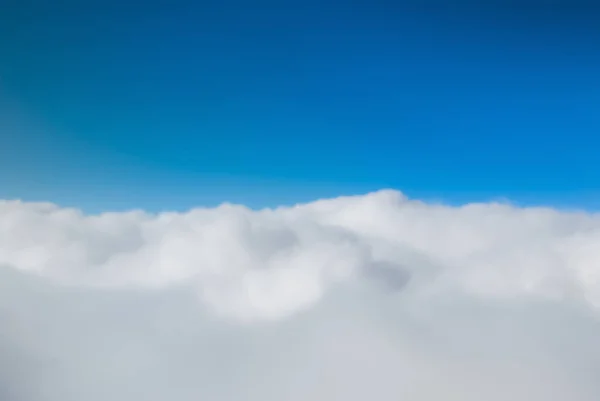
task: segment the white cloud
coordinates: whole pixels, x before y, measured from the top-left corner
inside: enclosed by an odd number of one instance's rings
[[[495,204],[475,204],[457,208],[409,200],[393,190],[366,195],[325,200],[289,208],[257,211],[230,205],[179,213],[148,214],[141,211],[90,216],[54,205],[4,201],[0,205],[0,398],[14,401],[177,400],[377,400],[596,401],[600,398],[600,347],[600,215]]]

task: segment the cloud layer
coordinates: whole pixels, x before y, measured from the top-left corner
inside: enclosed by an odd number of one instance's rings
[[[299,206],[255,211],[235,204],[180,213],[150,214],[140,211],[89,216],[50,204],[0,200],[0,399],[33,401],[158,400],[362,400],[369,398],[384,400],[591,401],[600,399],[600,348],[596,345],[600,334],[600,215],[540,208],[519,208],[504,204],[474,204],[456,208],[410,200],[396,191],[382,191],[366,195],[323,200]]]

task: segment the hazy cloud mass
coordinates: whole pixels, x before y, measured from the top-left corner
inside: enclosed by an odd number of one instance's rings
[[[317,201],[309,204],[256,211],[234,205],[195,209],[188,212],[151,214],[140,211],[91,215],[49,204],[0,200],[0,399],[10,401],[225,401],[365,401],[598,401],[600,390],[600,215],[496,204],[474,204],[456,208],[410,200],[394,190],[365,195]]]

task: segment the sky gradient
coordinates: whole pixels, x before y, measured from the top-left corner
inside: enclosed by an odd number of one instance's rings
[[[452,6],[353,2],[222,2],[121,4],[112,0],[100,2],[72,2],[56,9],[43,2],[12,2],[0,18],[0,197],[51,201],[92,210],[139,207],[150,209],[180,208],[231,201],[259,207],[395,187],[411,196],[455,203],[505,198],[518,202],[597,209],[600,204],[600,170],[597,165],[600,125],[600,28],[596,26],[600,11],[577,3],[542,7],[529,1],[518,6],[496,3],[482,8],[466,2]]]

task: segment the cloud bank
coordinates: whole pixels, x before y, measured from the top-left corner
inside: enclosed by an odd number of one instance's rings
[[[504,204],[475,204],[453,207],[411,200],[394,191],[382,191],[371,194],[316,201],[308,204],[256,211],[236,205],[152,214],[138,211],[92,215],[50,204],[0,200],[0,399],[23,401],[249,400],[274,401],[318,400],[499,401],[598,401],[600,390],[600,215],[540,208],[519,208]]]

